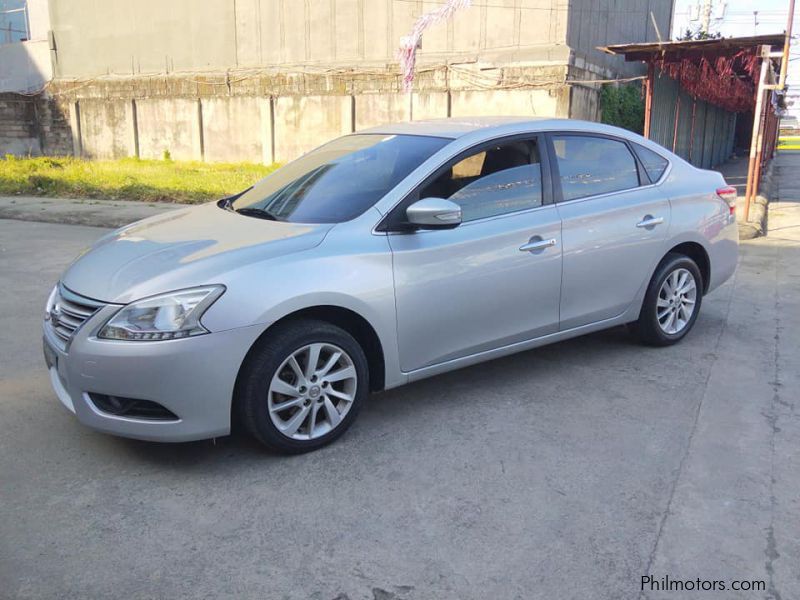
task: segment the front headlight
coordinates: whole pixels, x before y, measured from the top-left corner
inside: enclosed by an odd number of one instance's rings
[[[189,289],[158,295],[134,302],[124,307],[111,318],[102,328],[98,334],[99,338],[118,340],[143,341],[165,340],[182,338],[209,332],[200,323],[200,319],[205,311],[221,296],[225,289],[223,285],[215,285]]]
[[[46,303],[44,319],[46,321],[50,321],[51,314],[55,300],[56,295],[58,291],[58,283],[53,289],[50,294]]]

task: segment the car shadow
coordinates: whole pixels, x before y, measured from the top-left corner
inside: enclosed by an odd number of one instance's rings
[[[456,391],[463,389],[492,389],[500,382],[527,381],[544,371],[550,371],[560,363],[588,363],[601,362],[611,354],[638,355],[643,351],[659,351],[638,346],[624,327],[616,327],[595,333],[485,362],[479,365],[446,373],[383,392],[371,395],[350,431],[333,445],[309,454],[289,457],[272,452],[250,437],[242,426],[235,423],[231,435],[210,440],[178,443],[160,443],[105,436],[107,443],[115,444],[117,452],[127,454],[130,459],[180,471],[201,467],[206,473],[215,469],[241,468],[251,461],[262,469],[275,461],[322,459],[332,449],[339,453],[346,449],[357,454],[372,446],[371,436],[360,434],[378,422],[382,428],[388,428],[387,419],[394,417],[414,420],[414,408],[418,403],[430,408],[448,408],[453,400],[450,394],[442,394],[442,390]],[[473,400],[461,395],[462,402],[477,401],[481,394],[475,394]]]

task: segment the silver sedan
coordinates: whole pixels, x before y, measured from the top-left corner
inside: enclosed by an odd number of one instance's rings
[[[619,128],[578,121],[499,118],[416,122],[386,126],[339,138],[287,165],[236,196],[146,219],[105,236],[69,266],[47,301],[43,344],[52,384],[60,400],[82,423],[104,432],[145,440],[182,441],[227,435],[235,419],[270,448],[287,453],[310,451],[334,440],[350,426],[369,393],[520,351],[622,324],[644,343],[662,346],[677,343],[693,328],[704,296],[728,279],[736,268],[738,246],[734,191],[718,173],[698,169],[656,144]]]

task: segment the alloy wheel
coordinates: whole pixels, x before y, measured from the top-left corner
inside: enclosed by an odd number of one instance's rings
[[[684,268],[678,268],[670,273],[665,279],[660,288],[656,306],[658,323],[662,331],[670,335],[675,335],[681,332],[689,323],[695,310],[697,297],[697,285],[694,277],[690,271]]]
[[[268,394],[268,410],[271,421],[284,436],[298,440],[312,440],[325,435],[335,429],[342,421],[355,400],[358,382],[357,372],[352,359],[342,348],[330,343],[311,343],[300,348],[287,357],[276,371],[270,383]]]

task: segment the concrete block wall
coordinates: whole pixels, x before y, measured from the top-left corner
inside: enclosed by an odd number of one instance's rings
[[[374,93],[355,96],[355,104],[354,108],[355,120],[354,129],[361,130],[382,124],[400,121],[409,121],[412,117],[412,103],[414,99],[407,94],[393,93]]]
[[[20,156],[36,156],[44,154],[55,155],[67,155],[73,153],[72,138],[66,113],[68,109],[65,104],[49,97],[4,93],[0,95],[0,155],[9,154]]]
[[[452,92],[451,105],[451,114],[455,117],[498,114],[510,116],[523,116],[546,117],[559,116],[561,99],[564,92],[560,90],[556,91],[544,90],[466,90]],[[495,107],[502,107],[501,112],[495,112]]]
[[[40,143],[43,153],[52,156],[65,156],[74,154],[74,143],[70,120],[70,104],[62,99],[40,94],[36,99],[36,113]]]
[[[172,159],[217,162],[286,162],[338,136],[387,123],[408,120],[489,115],[567,116],[577,105],[567,87],[553,90],[472,90],[416,92],[410,95],[403,93],[366,93],[355,95],[229,96],[194,98],[83,98],[54,101],[32,100],[0,101],[0,154],[72,154],[95,159],[138,157],[146,159],[162,159],[168,154]]]
[[[569,87],[560,83],[566,75],[567,65],[549,65],[542,67],[492,69],[487,76],[485,70],[473,69],[483,77],[481,86],[495,85],[496,89],[475,89],[474,81],[464,68],[452,72],[446,68],[423,70],[415,84],[417,90],[411,94],[401,92],[396,71],[388,69],[380,76],[373,73],[354,72],[299,76],[295,73],[258,73],[248,76],[188,75],[164,77],[102,78],[90,82],[57,80],[50,87],[68,118],[75,154],[90,158],[117,158],[129,156],[161,160],[167,152],[175,160],[274,162],[284,163],[340,135],[396,121],[489,115],[568,116],[579,106]],[[546,79],[553,83],[548,87],[541,86]],[[520,81],[532,84],[518,87]]]
[[[285,162],[298,156],[329,140],[353,131],[353,98],[349,96],[332,96],[301,96],[279,97],[274,101],[275,145],[275,162]]]
[[[182,98],[151,98],[136,101],[136,111],[138,131],[139,157],[147,159],[162,159],[167,152],[173,160],[203,160],[202,143],[202,131],[200,117],[201,105],[199,100]]]
[[[31,155],[41,155],[41,147],[36,125],[35,103],[33,99],[13,94],[0,94],[0,154]]]
[[[129,102],[122,100],[112,100],[86,99],[80,103],[80,124],[82,148],[84,157],[101,159],[120,158],[133,155],[134,149],[130,141],[130,131],[133,125],[128,108]]]
[[[273,163],[271,146],[272,142],[270,107],[271,100],[267,98],[245,97],[202,98],[201,103],[204,147],[203,152],[204,160],[215,162],[231,162],[240,161]]]

